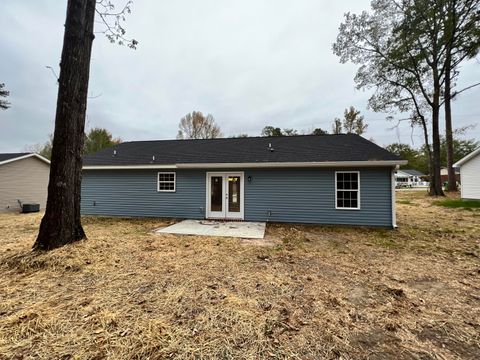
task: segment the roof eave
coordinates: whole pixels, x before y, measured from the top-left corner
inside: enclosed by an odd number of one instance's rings
[[[28,158],[33,157],[37,158],[42,161],[50,165],[50,161],[44,157],[40,155],[35,153],[30,153],[32,154],[28,154],[13,158],[0,162],[0,165],[2,165],[16,161],[22,160]]]
[[[464,164],[469,161],[480,153],[480,148],[478,148],[454,164],[453,163],[453,167],[460,167]]]
[[[87,165],[83,166],[83,170],[107,170],[152,169],[190,169],[213,168],[227,168],[231,169],[238,168],[294,168],[317,167],[321,168],[336,167],[392,167],[401,165],[405,165],[409,162],[405,160],[375,160],[373,161],[339,161],[317,162],[273,162],[239,163],[207,163],[175,164],[157,165],[153,164],[137,165]]]

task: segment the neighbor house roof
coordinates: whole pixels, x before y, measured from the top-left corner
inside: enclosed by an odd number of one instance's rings
[[[229,138],[201,140],[167,140],[126,142],[84,157],[84,169],[120,168],[179,168],[214,167],[233,167],[248,166],[252,167],[319,166],[344,166],[362,165],[366,166],[407,164],[406,162],[379,146],[357,135],[351,134],[332,135],[277,137],[263,137]]]
[[[3,165],[11,162],[20,160],[25,159],[30,157],[34,157],[49,164],[50,164],[50,161],[42,156],[34,153],[23,152],[25,153],[0,153],[0,165]]]
[[[480,154],[480,148],[478,148],[454,164],[453,167],[461,167],[461,166],[475,157]]]
[[[407,174],[411,176],[427,176],[421,172],[414,169],[401,169],[397,171],[400,172],[402,172]]]

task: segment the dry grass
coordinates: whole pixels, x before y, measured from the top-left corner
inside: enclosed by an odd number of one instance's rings
[[[228,359],[340,358],[345,359],[371,358],[422,359],[480,358],[480,210],[448,209],[432,205],[432,201],[419,192],[399,192],[399,230],[283,225],[269,225],[268,238],[274,246],[260,246],[231,238],[213,238],[151,234],[151,230],[162,225],[162,220],[85,218],[84,223],[90,239],[47,253],[35,254],[30,251],[40,220],[40,215],[0,215],[0,358],[111,359],[215,358]]]

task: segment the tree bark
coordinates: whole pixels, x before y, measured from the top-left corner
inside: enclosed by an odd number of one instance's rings
[[[33,248],[37,250],[50,250],[86,238],[85,233],[81,224],[80,211],[82,156],[89,77],[92,44],[94,37],[95,0],[68,0],[64,38],[61,58],[59,83],[50,173],[46,211],[41,223],[39,233]]]
[[[451,192],[457,191],[457,185],[455,171],[453,167],[454,162],[453,133],[451,106],[451,86],[452,64],[452,46],[455,41],[455,34],[457,26],[456,7],[456,1],[449,1],[447,11],[448,17],[447,15],[444,21],[446,22],[445,30],[448,35],[449,33],[449,38],[447,42],[445,56],[445,93],[444,97],[445,107],[445,118],[446,136],[447,158],[448,186],[448,191]]]
[[[432,182],[433,166],[432,167],[433,161],[433,157],[430,142],[429,144],[429,139],[427,123],[425,118],[421,113],[417,111],[418,114],[420,118],[424,136],[425,146],[427,151],[428,161],[429,181],[431,187]]]
[[[455,171],[453,167],[454,162],[453,135],[452,121],[451,108],[451,68],[450,70],[451,57],[447,54],[448,59],[447,60],[445,75],[445,118],[446,136],[447,158],[448,184],[448,191],[453,192],[457,191],[457,187]]]
[[[433,174],[431,174],[430,195],[435,196],[444,196],[441,180],[441,157],[440,151],[441,147],[440,142],[439,123],[440,103],[440,84],[436,68],[433,68],[434,89],[432,111],[432,137],[433,159]]]

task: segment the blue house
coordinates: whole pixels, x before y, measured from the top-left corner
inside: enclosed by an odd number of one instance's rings
[[[395,169],[406,162],[375,144],[357,135],[351,134],[336,135],[233,138],[198,140],[173,140],[125,142],[84,158],[81,208],[83,214],[114,216],[155,217],[190,219],[219,219],[324,224],[357,225],[395,227]]]

